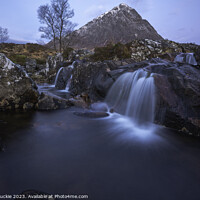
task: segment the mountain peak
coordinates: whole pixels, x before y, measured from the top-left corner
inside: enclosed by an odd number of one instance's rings
[[[126,8],[133,9],[131,7],[124,3],[121,3],[121,5],[120,3],[118,7],[121,8]]]
[[[115,43],[121,42],[122,43],[127,43],[132,41],[136,39],[144,39],[161,40],[163,39],[149,23],[148,21],[142,19],[136,10],[127,5],[123,3],[115,7],[111,10],[105,13],[94,19],[82,27],[72,33],[71,35],[67,36],[67,38],[70,42],[70,46],[74,48],[86,48],[91,49],[95,47],[104,46],[110,42]]]

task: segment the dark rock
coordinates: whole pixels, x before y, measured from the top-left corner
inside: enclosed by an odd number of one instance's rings
[[[68,82],[71,77],[73,68],[72,67],[71,65],[67,67],[63,67],[59,74],[55,87],[60,90],[62,90],[66,88]]]
[[[34,108],[38,100],[38,96],[37,87],[36,85],[28,75],[24,69],[19,65],[12,63],[4,54],[0,54],[0,110],[6,110],[30,108]],[[29,105],[28,107],[26,106]]]
[[[85,108],[89,108],[90,104],[91,103],[89,98],[87,94],[85,94],[84,97],[81,95],[77,95],[76,97],[72,98],[69,99],[72,104],[77,107]]]
[[[72,102],[68,100],[64,99],[54,95],[52,95],[45,93],[41,93],[39,100],[36,106],[37,109],[40,110],[52,110],[59,109],[70,108],[68,107],[73,106]]]
[[[83,117],[94,118],[100,118],[107,117],[110,115],[108,113],[104,112],[95,112],[87,111],[85,112],[74,112],[75,115]]]
[[[119,67],[114,64],[115,63],[107,62],[89,63],[85,63],[79,62],[75,67],[73,71],[71,84],[69,89],[71,93],[75,96],[84,92],[88,94],[92,102],[101,99],[103,99],[107,93],[110,87],[114,81],[112,77],[109,73],[111,69]]]
[[[34,73],[37,69],[37,63],[35,59],[31,59],[30,58],[26,59],[26,64],[25,69],[27,73]]]
[[[157,90],[156,121],[169,127],[181,130],[185,127],[189,132],[199,136],[200,132],[200,86],[200,70],[195,68],[190,65],[180,65],[173,63],[167,63],[163,61],[163,63],[152,65],[146,68],[155,74],[154,77],[155,83]],[[159,61],[162,62],[162,60]]]

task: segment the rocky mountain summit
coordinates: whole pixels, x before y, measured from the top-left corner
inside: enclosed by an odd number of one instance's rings
[[[156,31],[147,20],[142,19],[142,17],[138,14],[136,10],[132,8],[125,4],[120,4],[119,6],[115,7],[110,11],[105,13],[91,21],[79,29],[75,31],[64,39],[69,42],[70,47],[77,49],[84,48],[88,49],[92,49],[96,47],[104,46],[110,42],[115,43],[127,43],[132,41],[136,39],[144,39],[161,40],[163,39]]]

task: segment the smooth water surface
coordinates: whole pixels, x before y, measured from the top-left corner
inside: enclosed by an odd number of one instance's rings
[[[85,194],[89,195],[89,199],[100,200],[126,200],[130,199],[143,200],[200,200],[200,143],[199,139],[176,134],[162,128],[156,127],[150,130],[140,129],[136,128],[129,119],[115,114],[107,118],[101,119],[90,119],[76,116],[73,114],[74,108],[69,110],[61,110],[50,112],[18,113],[0,113],[0,127],[6,146],[5,152],[0,152],[0,194],[18,194],[23,191],[32,189],[42,191],[51,194]]]

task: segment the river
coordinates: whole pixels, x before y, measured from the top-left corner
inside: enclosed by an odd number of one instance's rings
[[[179,200],[200,200],[200,155],[200,139],[182,135],[171,130],[156,126],[150,130],[142,130],[137,128],[126,118],[116,114],[106,118],[98,119],[91,119],[74,115],[73,111],[81,111],[77,108],[72,108],[67,110],[60,110],[47,112],[11,113],[0,113],[0,122],[1,134],[4,139],[5,146],[5,152],[0,152],[0,194],[19,194],[26,190],[37,190],[45,192],[49,194],[87,194],[91,200],[126,200],[131,199],[140,200]]]

